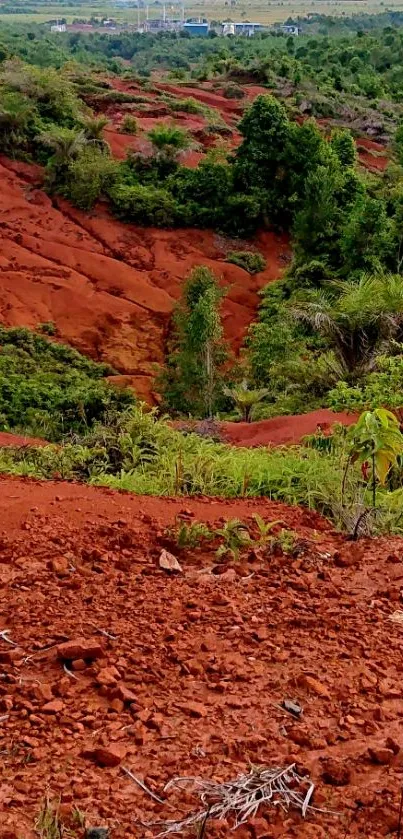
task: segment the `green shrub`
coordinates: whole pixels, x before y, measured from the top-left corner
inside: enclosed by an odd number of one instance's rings
[[[100,148],[92,144],[83,149],[77,158],[70,163],[63,193],[74,204],[81,209],[90,210],[102,196],[107,194],[117,180],[119,168],[118,163]]]
[[[261,253],[249,251],[232,251],[227,254],[226,261],[237,265],[245,270],[252,275],[265,270],[266,266],[266,260]]]
[[[108,191],[114,213],[123,220],[137,223],[142,225],[173,226],[180,220],[180,209],[176,201],[168,191],[149,185],[129,185],[119,184]]]
[[[175,98],[171,98],[167,100],[167,104],[169,104],[170,108],[173,112],[183,112],[191,114],[203,114],[206,110],[206,106],[204,105],[193,97],[188,97],[181,99]]]
[[[239,100],[244,98],[246,94],[244,90],[238,85],[234,84],[227,84],[224,88],[223,94],[225,98],[230,99],[237,99]]]
[[[97,421],[105,419],[109,412],[117,411],[134,402],[133,396],[128,392],[116,390],[103,378],[113,372],[107,365],[96,364],[68,346],[50,341],[41,336],[21,328],[7,329],[0,326],[0,413],[3,429],[21,429],[25,432],[55,440],[72,431],[81,433]]]
[[[121,133],[126,134],[132,135],[136,135],[138,131],[138,123],[136,118],[132,114],[127,114],[123,119],[120,125],[119,129]]]

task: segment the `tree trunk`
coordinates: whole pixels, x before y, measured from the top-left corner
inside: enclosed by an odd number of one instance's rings
[[[214,381],[214,366],[212,348],[211,342],[207,340],[205,353],[206,357],[206,410],[208,419],[213,419],[213,403]]]

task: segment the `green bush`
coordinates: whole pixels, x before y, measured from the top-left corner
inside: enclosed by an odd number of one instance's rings
[[[115,390],[104,378],[113,371],[106,365],[96,364],[68,346],[50,341],[41,336],[21,328],[8,329],[0,327],[0,413],[3,429],[20,429],[25,432],[55,440],[70,432],[82,432],[90,427],[94,422],[105,419],[110,412],[118,411],[135,401],[129,392]]]
[[[263,271],[266,267],[266,260],[261,253],[249,251],[232,251],[227,254],[226,261],[237,265],[245,270],[252,275]]]
[[[120,125],[119,129],[121,133],[126,134],[132,135],[136,135],[138,131],[138,123],[136,118],[132,114],[127,114],[123,119]]]
[[[244,90],[238,85],[234,84],[227,84],[224,88],[223,94],[225,98],[230,99],[235,99],[239,100],[244,98],[246,94]]]
[[[117,180],[119,168],[118,163],[111,158],[107,153],[97,146],[89,145],[82,150],[76,160],[72,161],[69,166],[63,193],[67,197],[78,207],[85,210],[91,209],[97,201],[111,189]]]
[[[113,187],[108,191],[114,213],[123,220],[137,223],[141,225],[173,226],[180,221],[180,208],[175,200],[168,191],[149,185],[145,186],[140,184],[134,185],[127,185],[121,184]]]

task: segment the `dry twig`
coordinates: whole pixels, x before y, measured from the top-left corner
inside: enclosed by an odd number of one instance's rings
[[[275,767],[268,769],[253,766],[249,773],[240,776],[234,780],[224,783],[196,778],[181,777],[175,778],[166,785],[164,791],[176,787],[194,786],[202,805],[202,809],[179,821],[169,820],[158,824],[162,829],[158,837],[179,833],[190,826],[205,825],[208,818],[221,820],[230,819],[234,829],[255,817],[260,806],[264,804],[281,807],[286,811],[291,807],[299,808],[304,818],[309,810],[318,810],[310,805],[315,785],[308,779],[297,774],[295,763],[285,768]]]
[[[165,799],[162,799],[154,793],[138,778],[128,769],[122,766],[122,771],[126,774],[144,791],[152,798],[157,802],[161,804],[165,804],[166,803]]]
[[[67,675],[74,679],[78,681],[79,679],[79,677],[73,672],[68,668],[66,664],[65,665],[64,663],[63,668]]]
[[[4,631],[0,631],[0,638],[9,644],[13,646],[18,646],[18,644],[17,643],[13,641],[8,637],[10,630],[2,630]]]

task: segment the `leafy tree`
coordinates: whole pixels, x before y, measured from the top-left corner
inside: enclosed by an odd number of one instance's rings
[[[7,153],[13,153],[17,148],[25,145],[27,141],[34,119],[34,110],[30,102],[28,101],[19,93],[3,91],[0,100],[0,141],[1,149]]]
[[[357,152],[354,140],[350,132],[344,129],[338,129],[332,133],[331,140],[331,147],[335,152],[340,162],[345,166],[351,167],[355,164],[357,157]]]
[[[80,208],[86,210],[91,209],[96,202],[102,196],[106,196],[116,183],[118,176],[119,166],[100,146],[88,144],[78,153],[77,157],[70,162],[65,178],[65,184],[62,189],[64,195]]]
[[[54,185],[64,181],[70,165],[84,148],[87,142],[84,131],[80,130],[55,126],[53,126],[40,134],[37,139],[41,145],[49,148],[53,153],[48,164],[49,184]]]
[[[186,131],[175,126],[161,124],[156,126],[148,132],[149,139],[159,155],[170,161],[174,161],[180,152],[188,148],[190,142],[189,137]]]
[[[337,296],[316,292],[306,302],[294,303],[291,308],[296,319],[310,325],[314,331],[322,335],[333,350],[340,368],[340,377],[346,376],[347,381],[353,381],[372,369],[378,355],[392,339],[398,336],[403,324],[403,284],[400,277],[392,275],[383,276],[363,276],[359,283],[347,282],[334,285],[334,292],[339,292]]]
[[[388,219],[384,202],[366,195],[360,195],[353,206],[341,233],[340,240],[340,250],[344,262],[343,273],[348,274],[352,272],[372,272],[381,270],[392,250],[392,222]]]
[[[108,144],[103,135],[104,128],[108,125],[109,120],[105,117],[101,116],[102,117],[89,117],[84,121],[83,126],[84,133],[87,141],[93,144],[103,150],[109,149]]]
[[[207,267],[199,266],[192,270],[185,285],[181,301],[174,314],[174,331],[166,368],[162,376],[162,386],[165,403],[171,408],[181,412],[212,417],[222,391],[222,373],[227,354],[223,338],[223,332],[220,315],[220,304],[223,294],[213,273]]]

